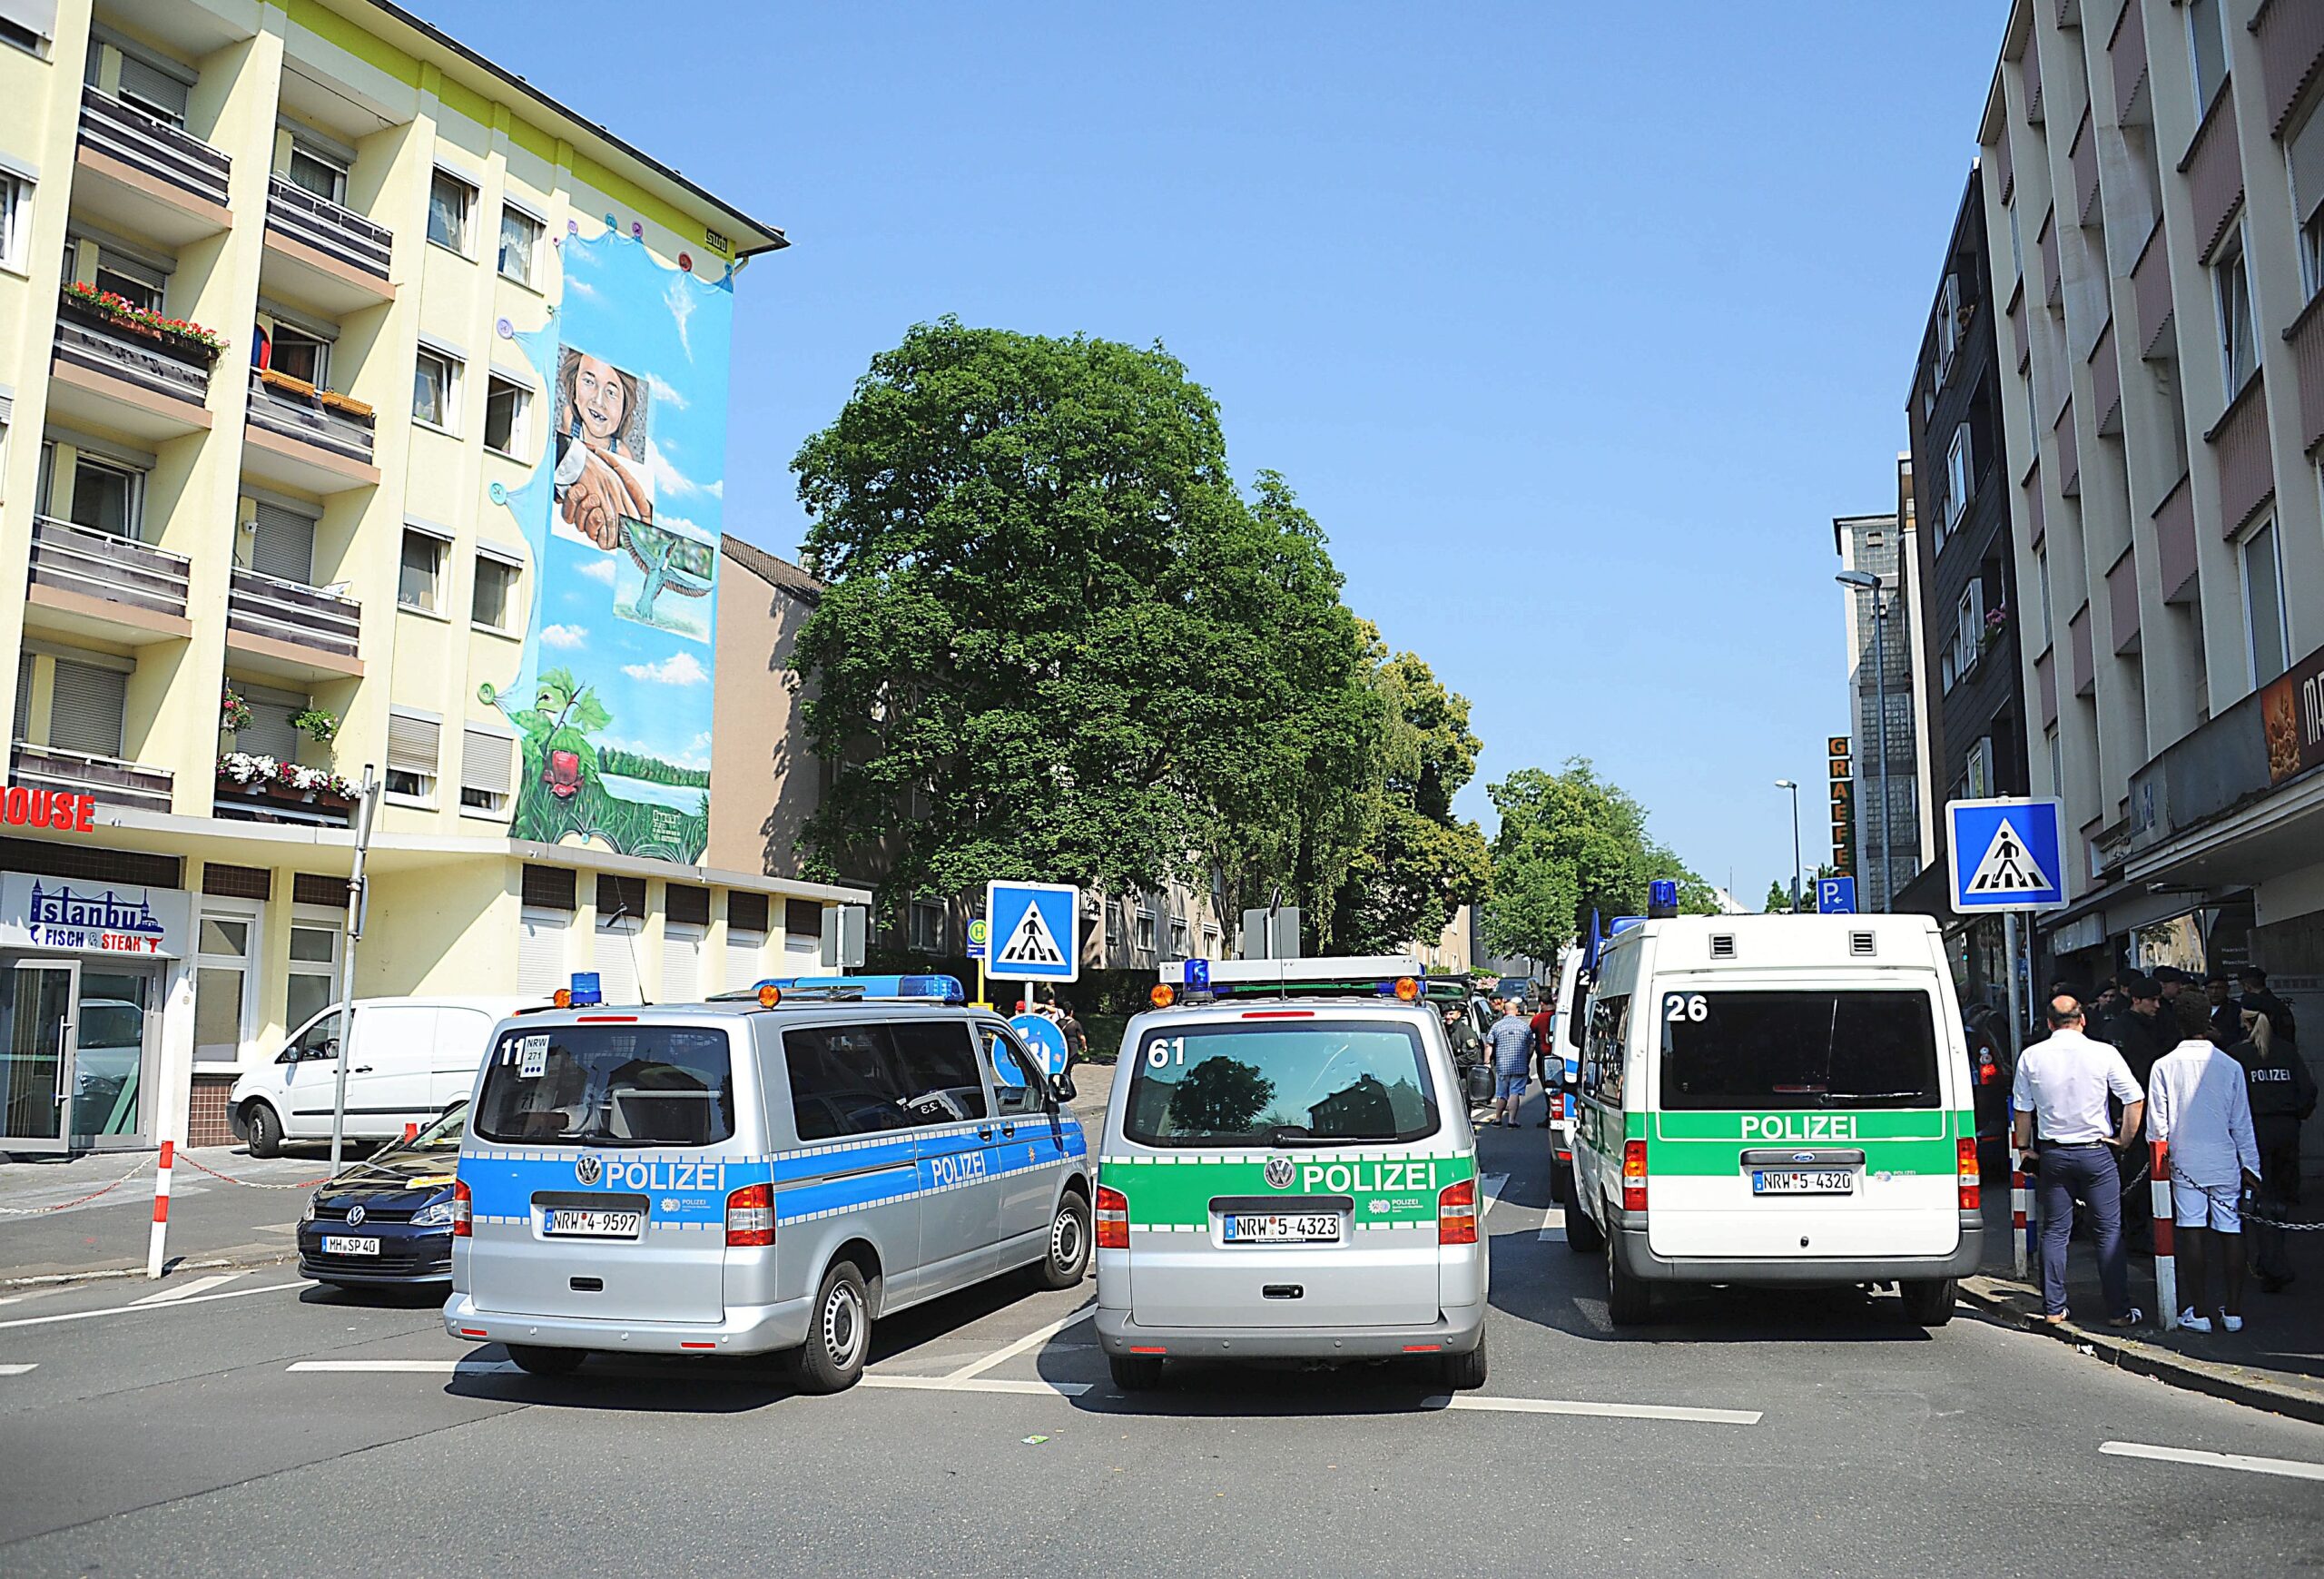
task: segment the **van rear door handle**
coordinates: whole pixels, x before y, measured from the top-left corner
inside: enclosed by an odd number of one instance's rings
[[[1005,1138],[1013,1138],[1016,1132],[1016,1126],[1012,1123],[1003,1123],[1000,1128],[1000,1133]]]
[[[993,1130],[990,1125],[979,1127],[977,1130],[980,1139],[989,1140],[993,1138]]]

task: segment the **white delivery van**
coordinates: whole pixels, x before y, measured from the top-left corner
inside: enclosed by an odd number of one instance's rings
[[[400,1139],[407,1125],[425,1126],[470,1093],[495,1022],[521,1010],[546,1006],[539,997],[478,995],[375,998],[355,1002],[347,1072],[345,1136],[359,1139]],[[333,1003],[293,1031],[277,1058],[239,1078],[229,1093],[229,1124],[256,1157],[274,1156],[284,1140],[327,1140],[331,1133],[345,1006]]]

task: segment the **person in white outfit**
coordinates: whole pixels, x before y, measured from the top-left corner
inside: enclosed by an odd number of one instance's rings
[[[2183,1040],[2156,1061],[2149,1080],[2146,1115],[2148,1138],[2168,1145],[2182,1327],[2201,1333],[2213,1330],[2202,1303],[2213,1240],[2217,1241],[2222,1296],[2216,1308],[2227,1331],[2241,1330],[2241,1294],[2246,1265],[2240,1208],[2243,1189],[2259,1185],[2260,1162],[2242,1065],[2211,1041],[2208,1015],[2201,1005],[2182,993],[2177,1013]]]

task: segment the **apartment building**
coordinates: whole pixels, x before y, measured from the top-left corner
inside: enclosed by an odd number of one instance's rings
[[[575,969],[604,972],[609,999],[687,994],[750,977],[783,955],[794,903],[819,907],[860,893],[715,866],[706,856],[715,699],[763,676],[717,674],[714,640],[729,335],[737,271],[783,236],[393,5],[370,0],[0,0],[0,676],[13,703],[0,830],[0,1018],[21,1050],[0,1092],[0,1150],[143,1142],[175,1130],[188,1095],[212,1139],[225,1083],[338,996],[355,787],[368,770],[382,782],[357,992],[549,990]]]
[[[1854,745],[1850,769],[1859,907],[1867,911],[1889,911],[1897,892],[1920,870],[1918,750],[1914,698],[1914,627],[1904,589],[1908,514],[1902,507],[1896,513],[1836,518],[1831,525],[1843,575],[1876,577],[1876,586],[1842,587],[1847,659],[1847,703]],[[1885,783],[1886,813],[1881,806]]]
[[[2324,412],[2324,6],[2279,0],[2019,0],[2011,15],[1979,134],[1994,299],[2004,319],[2000,380],[2023,652],[2032,788],[2064,798],[2070,824],[2069,909],[2043,920],[2043,974],[2076,980],[2163,956],[2217,967],[2254,956],[2293,994],[2314,991],[2324,972],[2324,516],[2316,455]]]
[[[1899,893],[1897,908],[1938,916],[1945,926],[1964,998],[2002,1003],[2005,991],[2004,928],[1998,919],[1953,916],[1944,806],[1950,800],[2032,794],[2018,630],[2019,609],[2006,471],[2000,444],[2003,419],[1983,182],[1973,168],[1955,214],[1905,404],[1910,449],[1904,473],[1914,529],[1905,575],[1917,642],[1915,678],[1919,825],[1925,864]]]

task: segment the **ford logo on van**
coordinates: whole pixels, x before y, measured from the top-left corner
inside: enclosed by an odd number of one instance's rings
[[[1268,1187],[1278,1190],[1289,1188],[1294,1181],[1295,1170],[1291,1160],[1285,1157],[1275,1157],[1269,1160],[1265,1166],[1264,1176]]]
[[[575,1161],[575,1173],[577,1180],[583,1187],[595,1187],[602,1178],[602,1165],[599,1159],[594,1154],[584,1153]]]
[[[1817,1160],[1816,1154],[1811,1152],[1796,1152],[1792,1159],[1795,1162],[1805,1163],[1811,1163]]]

